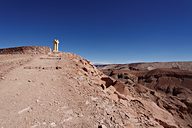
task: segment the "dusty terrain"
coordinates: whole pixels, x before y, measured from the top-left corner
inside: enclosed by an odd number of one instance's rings
[[[164,106],[160,106],[164,101],[161,96],[167,96],[160,92],[152,92],[152,87],[151,90],[134,83],[136,79],[131,79],[126,83],[122,80],[116,80],[102,73],[88,61],[81,57],[70,53],[54,53],[32,55],[28,53],[23,54],[18,54],[0,55],[0,127],[5,128],[53,128],[51,127],[60,128],[153,128],[168,128],[191,127],[191,107],[189,110],[187,106],[191,106],[190,101],[186,101],[190,105],[186,105],[179,102],[181,100],[174,101],[176,105],[184,105],[178,109],[186,113],[186,114],[181,121],[180,117],[175,117],[174,111],[168,111]],[[144,79],[140,79],[142,84]],[[37,52],[38,51],[32,51],[32,53]],[[156,104],[158,100],[160,104]],[[170,97],[174,97],[171,94]]]

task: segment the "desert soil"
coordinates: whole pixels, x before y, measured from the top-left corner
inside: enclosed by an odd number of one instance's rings
[[[85,80],[84,82],[84,77],[77,78],[75,72],[74,62],[64,55],[60,58],[61,57],[48,57],[47,55],[41,56],[19,55],[2,55],[0,63],[1,68],[0,70],[1,74],[0,89],[0,126],[3,128],[11,128],[15,127],[22,128],[32,127],[30,128],[42,127],[92,127],[97,124],[91,119],[94,115],[94,111],[87,110],[92,108],[92,106],[87,107],[90,103],[91,97],[94,101],[98,99],[94,97],[94,92],[90,92],[86,90],[86,86],[89,86]],[[76,87],[80,84],[76,79],[80,79],[80,82],[83,82],[84,87]],[[84,91],[87,91],[86,95],[85,95]]]

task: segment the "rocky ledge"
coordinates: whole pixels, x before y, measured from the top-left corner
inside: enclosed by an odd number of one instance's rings
[[[48,47],[44,46],[21,46],[23,47],[18,47],[8,48],[0,49],[0,54],[47,54],[52,50]]]

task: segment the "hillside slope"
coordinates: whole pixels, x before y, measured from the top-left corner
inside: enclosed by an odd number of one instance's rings
[[[43,128],[52,127],[61,128],[65,127],[76,128],[124,128],[141,128],[145,127],[174,128],[183,127],[173,118],[172,114],[158,106],[153,100],[144,98],[130,85],[126,86],[123,82],[118,82],[102,73],[98,70],[88,61],[76,55],[69,53],[56,53],[58,54],[40,55],[23,55],[19,54],[15,55],[0,55],[1,60],[0,63],[0,72],[1,76],[0,83],[0,127],[5,127],[13,128],[17,127],[22,128]]]

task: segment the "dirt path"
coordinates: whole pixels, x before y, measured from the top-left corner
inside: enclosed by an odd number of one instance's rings
[[[18,128],[25,127],[25,128],[29,127],[33,128],[38,127],[87,127],[93,126],[92,122],[88,121],[83,117],[86,111],[83,112],[82,108],[86,108],[86,100],[90,100],[78,94],[83,91],[75,89],[78,83],[73,80],[70,80],[70,68],[73,68],[73,66],[69,67],[71,62],[66,58],[62,58],[62,60],[58,60],[57,58],[47,59],[46,60],[47,56],[42,56],[40,57],[36,57],[30,62],[13,70],[7,75],[5,80],[0,81],[0,124],[2,128],[20,127]]]

